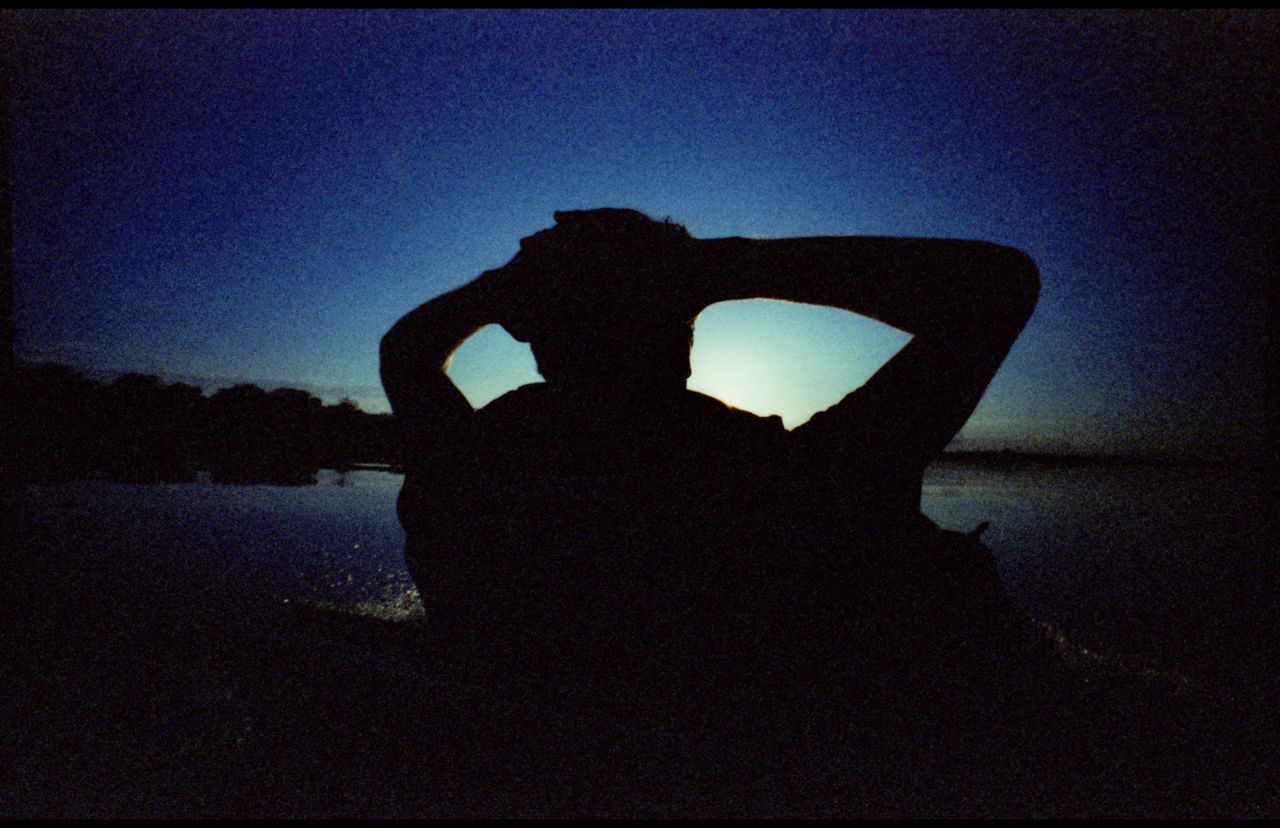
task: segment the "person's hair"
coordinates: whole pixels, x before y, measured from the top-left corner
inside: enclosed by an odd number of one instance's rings
[[[598,208],[587,210],[559,211],[554,213],[556,229],[574,233],[588,233],[596,237],[623,238],[665,238],[669,240],[688,240],[690,236],[686,228],[671,221],[669,217],[659,223],[638,211],[626,208]]]
[[[656,221],[635,210],[615,208],[555,212],[556,226],[522,241],[522,249],[545,259],[555,270],[555,283],[548,286],[546,310],[555,323],[547,326],[547,316],[529,338],[541,371],[547,379],[572,376],[583,381],[596,369],[682,382],[688,377],[688,358],[691,335],[689,320],[663,319],[661,311],[669,306],[661,277],[650,293],[648,279],[680,268],[692,237],[683,226],[667,221]],[[597,379],[606,384],[610,378],[602,376]]]

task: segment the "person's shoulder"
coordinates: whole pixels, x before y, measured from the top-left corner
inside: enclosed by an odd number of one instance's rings
[[[547,382],[533,382],[512,389],[500,395],[478,410],[477,414],[485,420],[495,421],[516,418],[524,419],[548,411],[557,404],[557,396]]]
[[[780,416],[776,415],[762,416],[733,406],[715,397],[691,390],[689,394],[688,405],[693,412],[702,417],[732,424],[744,430],[752,430],[762,433],[782,433],[786,431]]]

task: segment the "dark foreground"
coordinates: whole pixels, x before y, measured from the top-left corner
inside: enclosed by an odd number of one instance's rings
[[[1044,626],[1003,621],[977,630],[919,607],[927,593],[892,598],[864,617],[866,647],[852,646],[824,669],[820,658],[783,677],[757,658],[741,670],[707,668],[696,656],[625,674],[599,665],[629,660],[622,652],[563,659],[521,656],[526,642],[510,642],[513,653],[480,655],[422,615],[395,622],[356,613],[293,605],[232,619],[198,593],[155,589],[142,573],[48,552],[39,537],[23,540],[4,586],[5,655],[0,815],[11,817],[677,817],[681,816],[1256,817],[1280,815],[1277,727],[1263,696],[1245,687],[1211,687],[1142,665],[1121,665],[1074,649]]]

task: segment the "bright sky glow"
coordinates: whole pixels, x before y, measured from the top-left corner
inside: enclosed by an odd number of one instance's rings
[[[910,336],[875,321],[834,308],[802,305],[766,300],[749,300],[714,304],[701,313],[696,322],[689,387],[763,416],[779,414],[787,428],[794,428],[839,401],[846,394],[860,386],[910,340]]]
[[[482,328],[465,341],[451,356],[446,371],[451,380],[462,392],[474,408],[479,409],[506,392],[526,384],[543,381],[529,344],[518,342],[499,325],[491,324]]]

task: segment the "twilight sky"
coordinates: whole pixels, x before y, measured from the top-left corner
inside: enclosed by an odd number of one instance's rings
[[[510,259],[521,238],[551,224],[553,210],[623,205],[685,224],[695,237],[866,234],[978,238],[1027,250],[1041,266],[1041,305],[962,435],[967,445],[1058,449],[1227,452],[1255,444],[1261,431],[1269,233],[1274,232],[1280,19],[1275,12],[677,11],[354,12],[228,11],[10,11],[17,357],[103,371],[147,371],[216,388],[240,381],[307,388],[330,402],[349,395],[369,411],[387,410],[377,377],[377,340],[407,310]],[[692,385],[795,425],[858,385],[908,339],[903,333],[836,310],[755,301],[712,306],[697,323]],[[535,376],[531,356],[488,329],[457,354],[451,375],[478,401]]]

